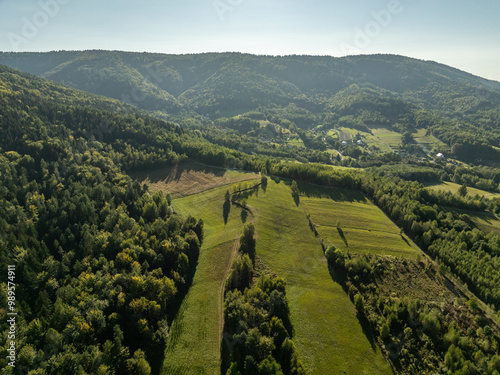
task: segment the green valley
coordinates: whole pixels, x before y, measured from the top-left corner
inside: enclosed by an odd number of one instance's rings
[[[235,53],[173,55],[96,50],[40,53],[0,53],[0,76],[0,263],[10,279],[0,280],[0,370],[6,374],[190,375],[417,374],[500,374],[500,84],[440,64],[392,55],[371,55],[340,58],[313,56],[263,56]],[[16,369],[12,368],[9,314],[16,313]]]

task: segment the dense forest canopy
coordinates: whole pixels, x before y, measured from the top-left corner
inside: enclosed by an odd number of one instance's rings
[[[381,92],[390,92],[413,103],[423,103],[426,107],[448,111],[476,111],[478,107],[487,108],[500,102],[500,83],[483,79],[437,63],[390,55],[356,56],[345,58],[302,56],[259,56],[236,53],[220,53],[189,55],[171,55],[106,51],[86,51],[43,53],[0,53],[0,63],[92,92],[120,99],[134,89],[139,97],[135,104],[146,109],[154,108],[166,111],[178,110],[182,107],[211,111],[229,109],[255,108],[269,103],[284,104],[295,101],[299,106],[325,109],[328,99],[353,85],[370,86]],[[457,100],[457,93],[462,97]]]
[[[66,86],[0,65],[0,240],[2,268],[15,263],[17,280],[31,280],[16,288],[18,367],[33,374],[148,374],[158,370],[172,320],[194,276],[204,235],[202,219],[175,212],[170,194],[153,193],[129,177],[127,172],[173,166],[190,159],[216,166],[261,172],[263,186],[267,175],[290,180],[292,194],[299,207],[301,190],[296,181],[360,191],[390,217],[397,226],[439,265],[439,273],[451,275],[479,299],[470,299],[467,309],[459,300],[452,306],[427,305],[410,299],[402,301],[381,294],[375,286],[386,264],[378,259],[346,255],[322,243],[331,270],[342,273],[360,317],[367,320],[384,346],[406,337],[406,352],[394,364],[403,374],[416,370],[498,374],[500,370],[498,315],[500,304],[500,240],[495,231],[483,231],[472,218],[477,213],[493,216],[500,213],[500,200],[485,196],[500,191],[500,131],[500,85],[441,65],[397,56],[361,56],[343,59],[303,56],[274,57],[237,54],[168,55],[91,51],[36,54],[0,54],[0,62],[61,82]],[[264,343],[265,350],[245,357],[243,345],[227,358],[228,373],[242,369],[264,373],[303,373],[304,369],[294,349],[284,282],[264,277],[251,283],[256,258],[253,228],[247,224],[240,239],[241,248],[226,283],[226,331],[234,338],[243,332],[255,350],[254,339]],[[433,190],[423,184],[445,181],[461,185],[457,192]],[[396,139],[397,146],[384,150],[368,142],[376,136]],[[236,312],[263,316],[262,327],[251,327]],[[263,314],[276,300],[284,309],[278,314]],[[228,193],[225,199],[246,209],[246,201]],[[442,149],[454,157],[447,160],[434,154]],[[1,355],[0,367],[9,369],[7,355]],[[1,317],[8,298],[3,285]],[[428,362],[415,362],[420,353],[427,353]],[[5,318],[0,323],[4,337],[9,327]],[[424,267],[418,262],[404,266],[414,270]],[[483,195],[469,193],[471,188],[484,189]],[[5,354],[7,339],[0,342],[0,351]],[[455,320],[449,327],[443,327],[447,318]],[[426,334],[414,340],[413,331]],[[424,272],[436,273],[430,265]],[[424,151],[433,142],[432,151]]]
[[[282,127],[288,129],[291,123],[305,131],[320,126],[322,130],[349,128],[371,133],[371,129],[384,127],[401,134],[424,129],[439,139],[444,144],[443,151],[465,161],[486,160],[500,161],[500,153],[494,148],[500,146],[500,83],[486,80],[441,64],[392,55],[354,56],[343,58],[312,56],[259,56],[237,53],[211,53],[191,55],[173,55],[93,50],[40,53],[0,53],[0,63],[80,89],[120,100],[148,111],[156,116],[190,126],[209,128],[213,120],[256,112],[263,116],[260,120],[270,120],[269,112],[278,112]],[[339,144],[315,140],[310,134],[301,136],[306,146],[322,151],[330,145],[338,150]],[[361,153],[347,150],[347,156],[359,159]],[[249,128],[238,126],[240,134],[247,135]],[[410,142],[409,151],[415,152]]]

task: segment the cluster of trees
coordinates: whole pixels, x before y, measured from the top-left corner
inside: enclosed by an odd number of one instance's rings
[[[5,270],[8,264],[16,265],[17,370],[39,374],[133,373],[149,374],[163,354],[169,324],[193,276],[203,235],[203,222],[190,216],[184,218],[175,213],[171,205],[171,197],[160,192],[153,194],[125,174],[123,168],[132,165],[148,165],[149,161],[171,163],[180,159],[177,153],[156,147],[146,135],[163,125],[165,132],[176,133],[175,127],[153,119],[145,120],[128,112],[110,112],[113,103],[78,93],[37,79],[31,79],[3,70],[0,95],[0,230],[0,263]],[[1,319],[0,326],[2,336],[0,367],[8,372],[7,359],[7,319]],[[114,127],[102,129],[98,140],[92,132],[104,119]],[[0,298],[3,304],[7,299],[6,286],[2,285]],[[141,139],[149,140],[143,150],[139,145]]]
[[[305,370],[297,354],[292,339],[292,327],[290,323],[288,303],[286,296],[285,283],[282,278],[263,275],[252,284],[252,278],[255,273],[254,269],[255,259],[255,227],[251,221],[244,226],[240,241],[239,253],[233,261],[231,269],[226,281],[226,290],[224,306],[225,325],[224,329],[223,354],[224,359],[223,370],[229,375],[245,374],[252,375],[305,374]]]
[[[208,124],[201,129],[197,129],[203,138],[217,145],[249,154],[253,154],[261,156],[265,156],[278,159],[292,160],[297,160],[303,162],[331,163],[331,155],[325,151],[323,146],[314,148],[298,147],[289,147],[285,144],[278,145],[265,142],[255,135],[249,134],[242,135],[229,129],[222,131]],[[226,166],[232,166],[232,164],[226,164]]]
[[[382,209],[423,249],[430,255],[446,264],[470,289],[488,303],[493,304],[497,310],[500,306],[500,240],[494,233],[486,234],[475,226],[468,216],[453,209],[455,208],[466,209],[474,211],[484,211],[488,206],[488,201],[484,199],[476,199],[470,196],[464,197],[447,192],[434,192],[415,182],[401,181],[396,183],[373,178],[364,188],[378,205]]]
[[[415,119],[419,110],[417,106],[395,96],[389,92],[371,87],[354,84],[339,92],[330,99],[327,107],[331,113],[328,118],[332,122],[344,127],[356,129],[364,132],[371,133],[369,126],[373,125],[390,127],[393,125],[401,131],[414,128],[415,123]]]
[[[27,371],[37,369],[38,373],[95,373],[104,371],[148,373],[149,362],[161,357],[168,332],[167,314],[173,314],[193,275],[203,234],[203,223],[191,217],[184,219],[175,214],[170,204],[170,197],[160,192],[152,195],[143,187],[121,173],[110,159],[104,159],[108,170],[99,169],[90,163],[81,165],[68,164],[63,172],[58,170],[57,162],[35,161],[32,157],[10,152],[1,156],[0,240],[2,245],[1,264],[16,264],[16,278],[18,285],[16,296],[19,316],[17,342],[19,353],[18,367]],[[9,332],[3,319],[1,332]],[[6,356],[2,356],[0,367],[4,368]],[[92,362],[86,360],[91,356],[96,359]],[[3,291],[2,300],[7,299]]]
[[[500,170],[494,167],[480,166],[471,167],[459,166],[445,166],[437,164],[427,163],[419,163],[418,165],[411,164],[386,165],[376,168],[372,168],[372,170],[382,176],[395,176],[407,181],[416,181],[424,183],[429,182],[450,181],[458,184],[483,190],[493,192],[499,191],[500,177]]]
[[[496,168],[480,166],[477,166],[473,168],[468,168],[462,167],[451,169],[447,167],[445,171],[451,181],[460,184],[465,184],[470,187],[481,189],[488,191],[500,191],[499,187],[500,181],[500,171]],[[446,177],[442,179],[446,179]]]
[[[371,334],[375,336],[397,373],[406,374],[424,373],[483,374],[497,374],[500,370],[500,331],[498,326],[482,312],[478,308],[477,302],[473,299],[466,303],[461,299],[456,299],[454,303],[430,301],[423,301],[410,295],[404,298],[397,298],[381,292],[377,285],[384,282],[384,278],[397,277],[394,265],[398,260],[374,256],[346,254],[331,246],[325,253],[332,271],[343,280],[344,285],[355,305],[360,319],[369,322]],[[436,275],[438,271],[429,263],[425,266],[421,263],[413,265],[416,270],[425,274]],[[404,259],[403,264],[416,262]]]

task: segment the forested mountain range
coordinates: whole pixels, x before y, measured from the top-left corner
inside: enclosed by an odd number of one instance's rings
[[[469,290],[490,306],[490,318],[475,298],[468,311],[455,319],[460,335],[446,325],[439,306],[414,307],[418,317],[410,325],[417,331],[434,332],[436,336],[411,345],[401,358],[416,361],[423,349],[433,363],[421,365],[427,370],[472,368],[495,375],[500,369],[497,311],[500,304],[499,269],[500,240],[495,233],[480,230],[469,215],[479,211],[492,216],[500,211],[499,201],[464,193],[434,192],[417,182],[453,178],[455,182],[483,185],[495,191],[500,181],[500,171],[492,167],[470,169],[449,164],[403,165],[376,170],[346,169],[306,162],[336,163],[317,138],[307,128],[320,122],[351,122],[354,126],[369,127],[375,121],[404,132],[427,118],[443,134],[456,134],[455,124],[463,129],[474,126],[476,138],[498,132],[494,119],[497,84],[454,72],[476,83],[462,84],[461,77],[442,78],[442,87],[459,85],[461,93],[439,88],[439,100],[419,98],[400,88],[400,92],[361,82],[348,82],[327,93],[326,88],[314,90],[310,87],[329,80],[318,77],[311,83],[300,74],[302,65],[315,58],[299,57],[293,72],[263,63],[280,59],[231,54],[172,57],[178,65],[165,73],[164,84],[178,80],[178,90],[158,95],[158,87],[139,75],[129,83],[128,64],[109,67],[110,81],[93,80],[92,68],[82,77],[76,65],[64,70],[65,59],[51,67],[48,60],[39,66],[85,84],[97,83],[119,94],[140,95],[135,84],[150,90],[131,106],[120,101],[88,93],[0,65],[0,248],[0,265],[16,264],[17,365],[22,371],[40,374],[142,374],[157,373],[172,321],[196,271],[199,252],[204,239],[203,221],[196,217],[179,215],[173,208],[169,194],[153,193],[127,175],[127,171],[172,166],[189,158],[216,166],[266,172],[279,182],[281,178],[361,191],[391,218],[413,241],[441,264],[441,272],[456,275]],[[394,313],[391,300],[375,299],[371,283],[371,267],[343,267],[354,261],[329,248],[329,264],[347,273],[361,293],[387,317],[369,316],[369,322],[388,345],[407,325],[406,307],[400,303]],[[253,133],[279,125],[279,131],[295,132],[302,138],[305,147],[295,148],[263,142]],[[470,97],[483,101],[484,107],[471,107],[460,116],[440,111],[448,99],[455,103],[472,103],[463,98],[470,91]],[[178,111],[174,118],[193,120],[193,128],[158,119],[158,112]],[[247,111],[245,116],[220,118],[213,123],[200,117],[204,112],[216,116],[217,111]],[[241,66],[229,62],[221,69],[222,58],[253,61],[249,76],[240,74]],[[5,317],[8,297],[2,285],[0,315]],[[172,107],[148,107],[149,96]],[[217,129],[233,122],[237,126],[248,125],[248,130]],[[402,373],[411,373],[413,364],[401,361]],[[108,53],[135,59],[148,54]],[[0,321],[4,339],[9,329],[6,318]],[[119,73],[126,83],[122,88],[114,83]],[[9,368],[7,355],[1,356],[0,367]],[[6,338],[0,345],[1,353],[8,353]],[[205,66],[194,64],[198,57],[206,58]],[[486,94],[479,99],[475,91],[484,89]],[[358,160],[376,156],[365,152]],[[52,58],[66,54],[40,54]],[[282,159],[298,160],[304,163],[287,162]],[[103,65],[114,60],[102,58]],[[205,80],[197,80],[204,71]],[[375,258],[373,268],[380,269]]]
[[[401,134],[426,129],[447,145],[446,153],[453,152],[457,158],[467,159],[472,154],[477,158],[498,161],[500,157],[494,148],[500,146],[500,83],[484,79],[435,62],[423,61],[395,55],[375,55],[338,58],[314,56],[260,56],[237,53],[212,53],[188,55],[172,55],[94,50],[40,53],[0,53],[0,63],[79,89],[117,99],[148,111],[160,118],[200,126],[219,118],[230,118],[234,116],[277,111],[279,119],[284,119],[302,129],[310,129],[319,125],[325,130],[343,127],[370,132],[372,127],[385,127]],[[246,134],[240,126],[239,133]]]
[[[383,97],[391,97],[421,105],[425,108],[453,112],[473,112],[481,108],[485,109],[500,103],[500,83],[483,79],[441,64],[393,55],[376,55],[339,58],[314,56],[286,56],[282,57],[260,56],[236,53],[214,53],[187,55],[174,55],[104,51],[94,51],[34,53],[0,53],[0,63],[74,87],[121,100],[134,89],[137,97],[128,98],[141,108],[175,112],[182,109],[213,113],[230,109],[234,111],[251,109],[271,104],[288,105],[291,101],[302,107],[322,111],[329,111],[345,90],[354,85],[373,88],[376,93]]]

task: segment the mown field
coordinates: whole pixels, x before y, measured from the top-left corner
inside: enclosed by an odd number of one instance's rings
[[[354,307],[340,285],[333,281],[320,245],[310,228],[303,208],[300,204],[296,206],[292,197],[290,188],[283,182],[270,181],[265,193],[248,198],[248,205],[254,213],[257,233],[257,254],[268,267],[286,280],[291,313],[291,320],[295,331],[294,342],[309,374],[390,374],[391,370],[376,346],[372,346],[358,321]]]
[[[158,190],[167,191],[175,198],[195,194],[212,188],[226,185],[231,183],[250,180],[258,177],[258,175],[250,173],[246,173],[234,170],[230,170],[214,167],[207,166],[194,162],[188,161],[173,167],[144,171],[137,171],[130,173],[131,177],[140,181],[148,185],[152,194]]]
[[[389,129],[385,128],[373,128],[372,131],[374,138],[374,144],[380,148],[388,148],[392,151],[400,149],[402,135]]]
[[[442,142],[437,138],[431,134],[427,134],[427,129],[418,129],[417,133],[412,134],[414,141],[424,147],[425,151],[428,152],[432,151],[433,147],[438,146],[446,147],[447,145]]]
[[[340,128],[340,133],[347,135],[343,140],[348,140],[355,139],[356,135],[360,135],[362,140],[365,145],[370,146],[374,146],[385,152],[391,152],[389,151],[399,150],[401,143],[401,134],[393,131],[387,128],[379,128],[375,127],[371,129],[371,133],[360,131],[356,129],[346,128]]]
[[[308,225],[307,212],[325,228],[336,227],[339,216],[351,251],[368,251],[378,254],[402,255],[406,257],[415,257],[419,249],[403,240],[394,224],[379,210],[360,195],[346,190],[319,188],[300,184],[301,194],[299,206],[295,204],[288,182],[270,179],[267,188],[249,197],[247,204],[253,214],[244,219],[240,209],[232,205],[225,224],[223,213],[223,197],[226,189],[231,190],[232,185],[218,187],[196,194],[173,200],[173,207],[180,213],[189,213],[205,221],[205,238],[193,283],[172,325],[161,375],[220,374],[220,352],[222,324],[223,283],[235,249],[235,241],[241,232],[244,220],[255,221],[257,237],[257,256],[270,270],[286,279],[295,343],[308,374],[391,374],[392,371],[377,347],[365,333],[357,318],[355,308],[342,287],[332,279],[320,243]],[[363,229],[368,233],[364,236],[359,235]]]
[[[305,147],[305,146],[302,140],[298,137],[289,137],[287,143],[288,144],[295,147]]]
[[[225,188],[217,188],[187,197],[173,200],[173,207],[180,213],[187,213],[204,220],[204,240],[192,286],[184,300],[171,328],[161,375],[220,375],[220,344],[222,339],[223,319],[222,303],[226,274],[235,249],[235,241],[239,237],[242,226],[240,212],[233,209],[229,212],[226,225],[223,214],[223,208]]]
[[[377,207],[359,192],[343,189],[329,189],[303,184],[298,184],[301,191],[300,203],[304,208],[317,229],[326,246],[333,245],[347,252],[360,253],[366,253],[378,255],[388,255],[416,259],[422,251],[405,235],[400,233],[400,229]]]
[[[457,193],[461,186],[461,185],[451,182],[438,181],[440,182],[432,182],[424,184],[427,187],[434,190],[440,190],[449,191],[455,194]],[[470,187],[467,187],[468,195],[473,196],[477,195],[492,199],[493,198],[500,198],[500,193],[494,193]]]

